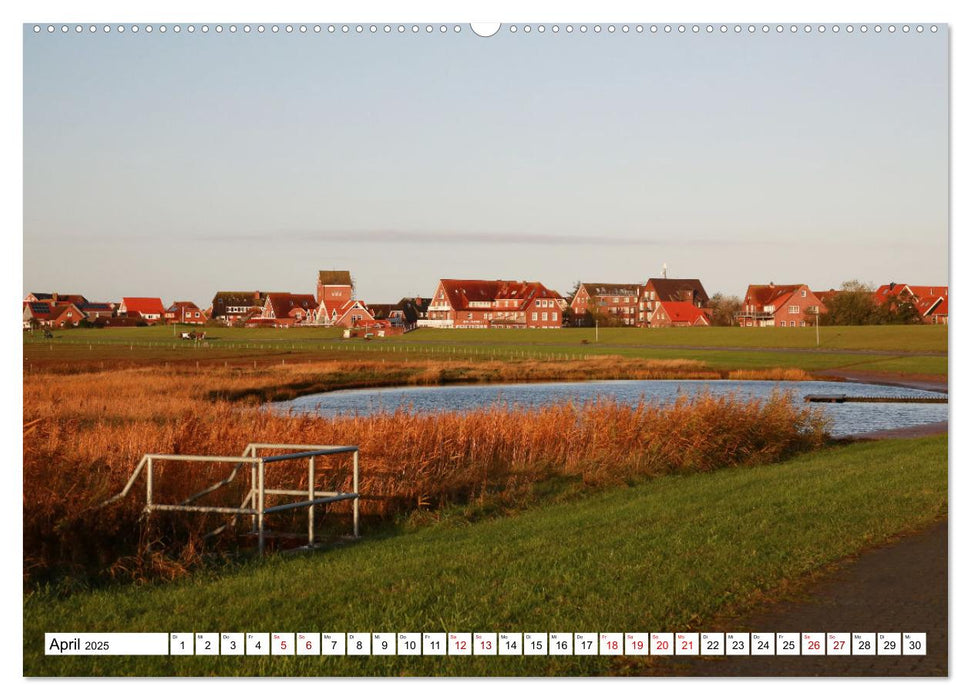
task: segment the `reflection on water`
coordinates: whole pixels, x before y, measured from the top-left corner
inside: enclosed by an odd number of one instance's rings
[[[669,402],[680,396],[707,393],[718,396],[734,394],[741,398],[766,398],[774,391],[791,392],[793,399],[801,404],[806,394],[845,394],[850,396],[897,397],[941,397],[941,393],[914,389],[865,384],[824,382],[720,381],[698,380],[618,380],[612,381],[442,386],[352,390],[315,394],[274,405],[283,412],[314,413],[324,417],[343,415],[366,415],[382,411],[406,410],[420,412],[462,411],[499,404],[533,407],[568,401],[580,403],[601,398],[611,398],[621,402],[634,404],[641,400]],[[947,420],[948,404],[860,403],[814,405],[832,419],[831,434],[841,436],[877,430],[927,424]]]

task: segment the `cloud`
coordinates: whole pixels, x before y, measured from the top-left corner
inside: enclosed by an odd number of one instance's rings
[[[660,237],[653,234],[636,235],[598,234],[571,235],[567,234],[545,234],[517,232],[463,231],[414,231],[382,229],[378,230],[288,230],[269,233],[217,233],[200,235],[195,239],[216,241],[241,240],[309,243],[316,242],[326,243],[337,242],[399,244],[429,243],[447,245],[518,245],[535,246],[552,245],[611,246],[615,247],[685,245],[733,245],[743,241],[688,238],[675,235]],[[744,240],[749,244],[770,244],[770,241]]]

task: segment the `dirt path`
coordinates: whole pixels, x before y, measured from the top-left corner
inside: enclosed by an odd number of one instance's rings
[[[851,437],[856,440],[867,440],[901,438],[913,438],[924,437],[948,433],[948,421],[942,421],[934,423],[875,431],[864,433],[855,434]]]
[[[652,657],[644,667],[635,670],[645,675],[726,676],[946,676],[948,672],[947,520],[936,523],[922,532],[871,550],[843,563],[837,570],[805,588],[798,597],[769,604],[740,620],[728,621],[706,627],[712,631],[830,632],[926,632],[927,656],[788,656],[693,658]]]

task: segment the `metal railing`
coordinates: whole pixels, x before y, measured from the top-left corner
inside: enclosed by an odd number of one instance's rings
[[[126,497],[143,471],[146,475],[146,504],[143,511],[147,515],[155,511],[217,513],[233,515],[230,522],[210,532],[208,536],[215,535],[236,524],[238,516],[251,516],[252,530],[258,535],[258,549],[261,556],[265,549],[265,532],[264,519],[266,515],[301,508],[308,508],[308,549],[315,545],[314,506],[353,499],[353,538],[359,537],[359,447],[351,446],[250,443],[241,456],[147,454],[140,460],[121,492],[104,502],[102,507]],[[234,463],[229,475],[177,504],[165,504],[154,502],[154,468],[157,462],[182,462]],[[347,453],[353,454],[352,492],[316,491],[316,457]],[[266,465],[302,459],[308,459],[308,487],[304,489],[266,489]],[[249,488],[239,507],[192,505],[194,501],[233,482],[241,469],[248,464],[250,468]],[[266,496],[302,496],[304,500],[267,507]],[[282,454],[260,455],[260,451],[297,450]]]

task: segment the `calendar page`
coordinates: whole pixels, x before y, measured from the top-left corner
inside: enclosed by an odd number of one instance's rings
[[[949,676],[948,561],[950,135],[963,127],[949,112],[952,26],[939,10],[801,16],[720,5],[712,15],[654,16],[644,7],[494,17],[396,6],[381,17],[307,6],[301,13],[175,12],[99,11],[82,3],[59,15],[43,10],[22,20],[22,116],[23,675],[29,677],[765,677],[892,678]]]

